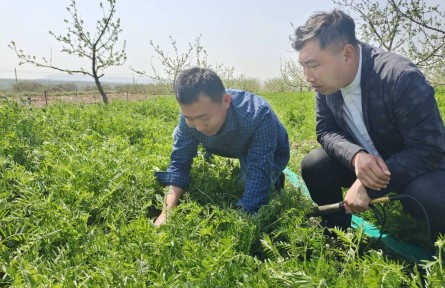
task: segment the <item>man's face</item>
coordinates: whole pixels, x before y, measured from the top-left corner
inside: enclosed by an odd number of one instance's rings
[[[337,52],[327,48],[321,49],[317,40],[309,40],[299,51],[299,61],[303,68],[306,79],[311,85],[314,90],[322,94],[331,94],[336,92],[342,88],[347,86],[352,80],[349,71],[347,69],[351,66],[347,63],[348,59],[350,61],[345,53],[345,49]]]
[[[216,134],[221,128],[225,122],[227,114],[227,110],[230,105],[231,99],[230,95],[226,94],[223,97],[222,101],[217,103],[212,102],[211,98],[203,94],[198,96],[198,101],[193,103],[189,105],[180,104],[180,108],[183,115],[188,126],[192,128],[196,129],[203,134],[207,136],[211,136]]]

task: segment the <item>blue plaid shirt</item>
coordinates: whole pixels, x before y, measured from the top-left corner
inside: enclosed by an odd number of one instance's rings
[[[218,133],[212,136],[207,136],[192,128],[187,125],[183,116],[181,114],[179,123],[174,132],[174,143],[167,172],[157,172],[156,175],[161,184],[177,186],[184,189],[189,186],[191,164],[197,153],[198,144],[201,143],[207,152],[225,157],[238,158],[241,164],[241,170],[245,169],[245,190],[242,197],[236,204],[248,212],[256,212],[262,205],[267,203],[272,186],[288,163],[290,155],[288,137],[286,130],[266,101],[260,97],[249,92],[227,89],[226,93],[230,94],[232,98],[225,123]]]

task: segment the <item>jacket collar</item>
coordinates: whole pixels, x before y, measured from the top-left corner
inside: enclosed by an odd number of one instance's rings
[[[221,136],[231,132],[237,130],[238,124],[237,126],[237,121],[234,109],[231,103],[227,111],[227,113],[224,125],[222,126],[220,130],[220,131],[216,134]]]
[[[362,48],[362,58],[361,79],[361,84],[362,92],[364,92],[364,85],[368,82],[370,74],[370,70],[372,69],[373,65],[372,56],[374,48],[368,44],[366,43],[360,42],[360,44]]]

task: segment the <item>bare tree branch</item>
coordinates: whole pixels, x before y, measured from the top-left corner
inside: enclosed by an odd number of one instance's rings
[[[398,13],[403,17],[407,18],[408,20],[417,24],[418,25],[430,30],[437,32],[441,34],[445,34],[445,30],[440,29],[435,27],[430,26],[427,22],[422,20],[422,19],[415,17],[413,17],[412,12],[410,13],[403,12],[399,7],[401,5],[397,4],[394,0],[389,0],[394,10]]]
[[[359,15],[361,21],[358,22],[360,28],[358,31],[365,41],[375,44],[385,49],[405,56],[413,61],[426,75],[429,79],[439,83],[445,78],[445,73],[442,68],[445,64],[445,29],[445,11],[440,10],[440,6],[427,6],[423,0],[391,0],[386,3],[378,0],[332,0],[334,4],[348,8]]]
[[[305,79],[304,73],[302,68],[300,64],[293,60],[281,60],[280,66],[280,70],[281,76],[283,80],[287,85],[295,90],[301,91],[306,90],[311,90],[311,87]]]
[[[188,47],[184,52],[180,53],[176,42],[171,35],[169,36],[172,50],[173,48],[173,56],[170,55],[158,45],[156,45],[151,39],[149,44],[157,55],[157,60],[159,61],[164,72],[164,77],[153,64],[153,58],[151,64],[152,75],[148,75],[144,70],[137,70],[130,67],[132,70],[140,75],[147,76],[155,80],[160,83],[170,83],[173,92],[174,84],[179,73],[184,70],[190,67],[195,55],[196,59],[196,66],[200,66],[207,65],[206,56],[207,55],[200,42],[201,35],[195,38],[193,43],[188,42]]]
[[[13,49],[20,60],[19,65],[27,63],[31,64],[37,67],[44,67],[71,74],[77,73],[93,77],[98,90],[102,97],[104,103],[108,104],[108,98],[99,79],[104,76],[103,70],[112,66],[119,66],[124,64],[126,60],[126,42],[124,41],[121,48],[115,51],[115,47],[119,40],[119,34],[123,31],[120,27],[120,19],[113,20],[116,12],[116,0],[106,0],[109,9],[105,9],[102,2],[98,3],[102,11],[103,17],[97,21],[95,37],[84,29],[84,22],[79,16],[75,0],[72,0],[67,9],[70,14],[72,22],[66,19],[64,21],[68,26],[66,35],[57,35],[51,31],[49,32],[56,40],[62,44],[62,53],[88,59],[91,63],[91,69],[80,68],[76,69],[63,68],[50,64],[44,57],[38,61],[35,56],[28,55],[16,47],[16,43],[13,40],[8,46]]]

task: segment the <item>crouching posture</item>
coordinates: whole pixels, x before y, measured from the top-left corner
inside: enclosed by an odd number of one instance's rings
[[[161,184],[169,186],[169,191],[166,198],[166,210],[176,207],[181,196],[189,184],[191,164],[197,153],[198,144],[202,144],[207,153],[239,159],[241,171],[245,184],[245,189],[241,198],[236,205],[249,213],[255,213],[262,205],[267,204],[270,194],[274,187],[279,188],[285,183],[282,172],[289,160],[290,154],[287,132],[267,102],[259,96],[245,91],[226,89],[217,74],[208,69],[192,68],[181,73],[178,77],[175,84],[175,94],[181,110],[179,123],[174,132],[174,143],[167,172],[157,172],[156,175]],[[158,226],[166,221],[166,211],[162,211],[154,224]]]
[[[415,65],[408,59],[358,41],[355,36],[355,25],[352,18],[338,9],[330,13],[317,13],[310,17],[304,25],[296,29],[292,46],[299,52],[299,61],[304,69],[306,79],[316,92],[316,135],[321,147],[309,153],[301,162],[302,176],[314,201],[320,205],[335,203],[344,200],[346,210],[350,214],[340,213],[322,217],[326,226],[345,228],[351,226],[351,213],[357,214],[367,210],[371,199],[392,192],[413,197],[423,205],[427,212],[433,229],[445,232],[445,129],[435,98],[435,91]],[[406,211],[421,220],[425,218],[417,203],[407,198],[401,201]],[[348,189],[343,199],[342,186]]]

